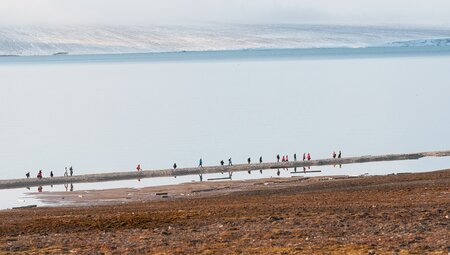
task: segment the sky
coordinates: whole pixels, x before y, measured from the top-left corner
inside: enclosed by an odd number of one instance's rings
[[[224,23],[270,24],[281,23],[371,25],[397,25],[450,26],[450,1],[446,0],[304,0],[0,0],[0,25],[6,26],[13,25],[66,25],[70,24],[95,25],[135,25],[170,24],[183,25],[187,24]]]

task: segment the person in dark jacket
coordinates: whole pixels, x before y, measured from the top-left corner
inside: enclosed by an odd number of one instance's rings
[[[220,162],[221,166],[225,165],[224,164],[224,161],[222,159]]]
[[[280,155],[278,153],[277,155],[276,159],[277,157],[277,162],[281,161],[280,160]]]
[[[341,151],[339,151],[338,156],[338,158],[341,158]]]
[[[247,160],[248,164],[252,163],[251,162],[251,160],[250,156]]]
[[[70,172],[70,176],[73,176],[73,167],[71,166],[69,170]]]
[[[263,162],[262,157],[262,156],[260,156],[259,161],[259,163],[262,163]]]
[[[52,171],[50,173],[50,177],[54,177],[54,175]]]
[[[27,172],[26,174],[26,178],[29,178],[30,176],[30,172]]]
[[[228,165],[230,166],[234,165],[232,163],[232,158],[229,158],[228,161]]]
[[[174,170],[175,169],[177,168],[177,164],[175,162],[173,165]]]

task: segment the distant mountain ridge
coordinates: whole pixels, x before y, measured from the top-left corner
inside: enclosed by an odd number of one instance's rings
[[[0,27],[0,55],[51,55],[64,53],[71,54],[106,54],[192,51],[256,49],[315,48],[328,48],[395,47],[439,46],[449,45],[450,29],[398,28],[313,25],[312,25],[212,25],[208,26],[164,26],[142,27],[66,27],[62,28],[16,27]]]

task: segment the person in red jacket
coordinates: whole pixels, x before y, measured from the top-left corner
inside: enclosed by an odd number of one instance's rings
[[[335,160],[336,157],[336,153],[337,152],[333,151],[332,156]]]
[[[311,156],[309,152],[307,155],[307,159],[310,160],[311,160]]]
[[[139,163],[136,168],[136,169],[138,172],[141,171],[141,167]]]

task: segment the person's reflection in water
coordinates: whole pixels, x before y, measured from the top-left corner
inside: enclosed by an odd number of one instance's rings
[[[248,174],[251,174],[251,170],[248,170]]]
[[[280,169],[277,169],[277,176],[280,176]]]
[[[263,172],[263,170],[261,168],[260,171],[261,175]]]
[[[297,172],[297,167],[294,167],[294,172]]]
[[[64,185],[66,192],[68,191],[68,184],[67,183],[65,184]]]
[[[74,187],[72,183],[70,185],[70,191],[72,192],[74,189]]]
[[[201,173],[199,176],[200,180],[201,183],[203,180],[203,175]]]
[[[37,192],[42,192],[43,188],[42,186],[39,186],[37,190],[39,191]]]
[[[26,187],[27,190],[30,190],[30,187]]]
[[[307,168],[303,167],[303,172],[306,173],[306,169]]]

